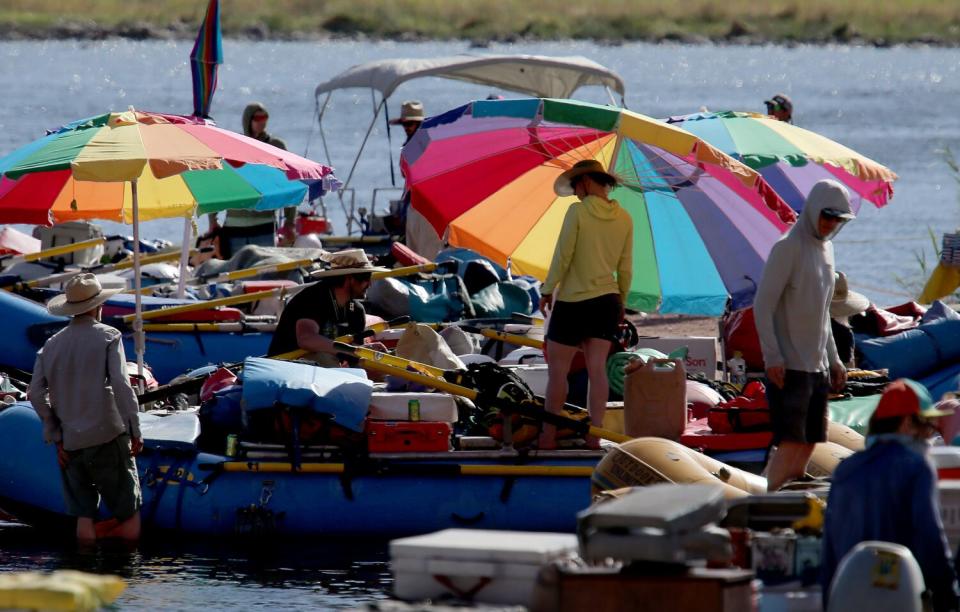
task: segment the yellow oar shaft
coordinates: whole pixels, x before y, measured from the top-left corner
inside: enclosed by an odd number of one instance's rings
[[[19,283],[14,287],[24,287],[31,288],[50,285],[66,281],[79,274],[87,272],[95,274],[99,274],[117,271],[133,267],[133,258],[118,262],[49,276]],[[169,252],[146,255],[141,258],[141,266],[176,259],[181,255],[177,250]]]
[[[32,253],[8,257],[0,259],[5,265],[21,262],[30,262],[73,252],[102,245],[106,242],[106,238],[97,238],[60,246]]]
[[[517,477],[521,476],[540,477],[568,477],[589,478],[593,472],[593,468],[586,466],[481,465],[469,464],[453,464],[449,475],[482,476],[494,477],[498,476]],[[342,474],[345,470],[344,465],[335,463],[302,463],[297,466],[287,462],[231,461],[221,464],[224,472],[289,473],[326,474]],[[451,464],[438,464],[439,471]],[[424,466],[427,472],[430,466]],[[399,475],[403,475],[402,470]]]
[[[194,304],[187,304],[142,312],[142,320],[154,319],[180,313],[211,309],[221,306],[227,306],[257,301],[274,297],[282,297],[297,292],[308,285],[300,285],[294,288],[279,288],[271,290],[267,290],[246,294],[215,299],[215,300],[200,301]],[[121,317],[126,324],[135,319],[134,313]]]
[[[252,322],[250,323],[234,322],[217,323],[148,323],[143,325],[143,330],[150,332],[193,332],[198,331],[209,332],[232,333],[244,331],[259,332],[271,332],[275,330],[277,324],[273,323]]]
[[[506,333],[492,329],[482,329],[478,331],[484,337],[512,344],[542,349],[544,345],[544,341],[520,335]]]
[[[422,273],[427,273],[435,271],[438,264],[432,263],[396,268],[384,271],[377,271],[372,274],[372,279],[378,279],[392,277],[408,276],[413,274]]]

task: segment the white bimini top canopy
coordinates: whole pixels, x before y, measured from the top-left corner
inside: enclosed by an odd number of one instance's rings
[[[585,86],[601,86],[618,93],[622,100],[625,93],[624,81],[617,73],[583,56],[555,57],[532,55],[473,55],[466,54],[449,57],[417,59],[389,59],[357,65],[316,87],[315,96],[347,88],[369,88],[379,91],[384,99],[389,98],[398,86],[407,81],[423,77],[437,77],[459,80],[545,98],[569,98],[578,89]]]

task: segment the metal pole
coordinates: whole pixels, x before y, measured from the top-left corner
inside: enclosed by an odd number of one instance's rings
[[[179,266],[179,273],[177,293],[177,297],[182,300],[185,296],[186,280],[190,251],[191,249],[190,245],[193,240],[193,225],[192,218],[188,217],[184,217],[184,225]]]
[[[378,118],[381,110],[385,107],[386,99],[384,98],[378,107],[362,141],[360,147],[354,160],[349,173],[344,183],[341,188],[340,193],[341,203],[343,202],[342,198],[342,194],[349,186],[359,161],[361,155]],[[349,235],[351,231],[354,213],[354,208],[352,204],[347,221],[348,225],[347,234]]]
[[[133,252],[134,264],[135,313],[134,330],[134,340],[136,357],[139,392],[142,394],[145,390],[144,383],[144,360],[145,344],[143,330],[141,284],[139,216],[138,195],[138,181],[136,178],[131,181],[132,199],[134,246]]]

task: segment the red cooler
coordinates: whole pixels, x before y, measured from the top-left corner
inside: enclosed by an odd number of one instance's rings
[[[425,421],[414,422],[410,421],[367,421],[366,427],[369,453],[425,452],[445,452],[451,450],[452,427],[450,423]]]

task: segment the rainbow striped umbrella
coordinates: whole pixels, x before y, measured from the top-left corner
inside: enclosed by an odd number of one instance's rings
[[[893,194],[893,183],[898,176],[888,168],[832,140],[803,128],[756,113],[726,111],[693,114],[668,118],[668,122],[695,135],[759,172],[764,178],[794,210],[800,211],[813,184],[822,179],[832,178],[846,185],[851,190],[853,210],[858,211],[863,199],[879,207],[886,205]]]
[[[595,158],[624,182],[612,194],[634,218],[634,275],[627,306],[647,312],[719,315],[731,299],[734,308],[750,304],[770,247],[795,218],[795,214],[756,172],[686,131],[629,111],[567,100],[529,99],[521,100],[476,101],[427,120],[404,149],[402,159],[413,206],[452,244],[473,249],[505,266],[509,257],[513,271],[545,279],[565,211],[576,198],[555,196],[552,186],[557,176],[578,161]]]
[[[216,88],[218,65],[223,64],[222,34],[220,18],[220,5],[219,0],[209,0],[204,20],[201,25],[193,48],[190,55],[193,88],[194,110],[193,115],[199,117],[208,117],[214,92]]]
[[[269,210],[300,203],[308,189],[303,180],[322,180],[332,172],[330,168],[247,137],[208,124],[198,118],[133,111],[110,113],[74,122],[0,159],[0,223],[49,224],[71,220],[98,219],[134,223],[134,183],[138,199],[138,218],[144,220],[200,214],[234,208]]]
[[[46,224],[77,219],[103,219],[133,223],[134,243],[139,245],[139,221],[165,217],[187,216],[231,208],[273,209],[300,203],[308,188],[302,181],[332,180],[331,168],[239,134],[223,130],[198,118],[130,111],[104,114],[64,126],[0,159],[0,223]],[[140,314],[141,310],[139,251],[134,250],[136,300],[137,362],[142,375],[143,349]]]

